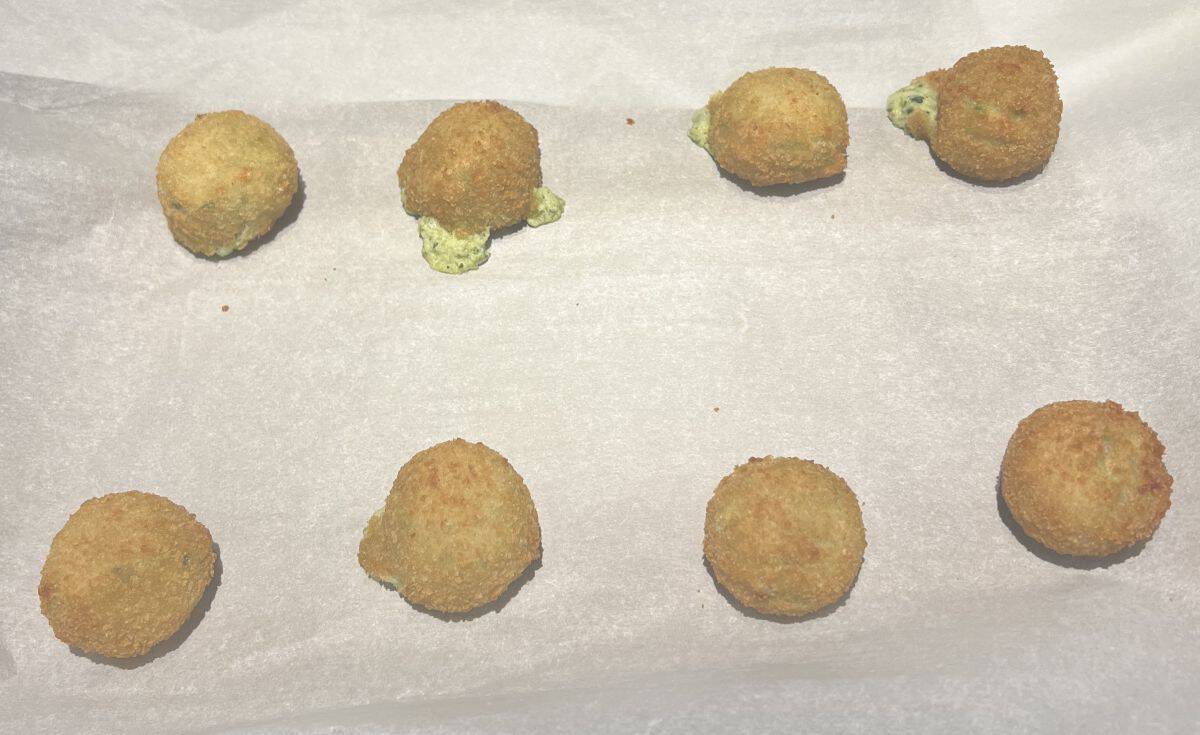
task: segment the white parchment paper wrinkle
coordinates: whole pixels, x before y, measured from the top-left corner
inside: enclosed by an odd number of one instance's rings
[[[1196,723],[1200,688],[1197,479],[1200,475],[1200,240],[1197,235],[1200,14],[1191,3],[951,3],[608,3],[251,3],[131,3],[119,12],[59,3],[13,3],[0,10],[0,616],[0,730],[15,732],[307,731],[502,732],[896,731],[1186,731]],[[355,545],[401,464],[417,450],[453,436],[488,442],[526,478],[541,517],[545,562],[499,613],[450,624],[415,610],[358,569]],[[172,651],[129,670],[79,657],[55,640],[38,610],[38,574],[52,536],[85,498],[128,488],[163,493],[197,514],[218,542],[224,572],[204,616]],[[1040,556],[1006,525],[995,498],[1000,459],[1016,422],[1045,402],[1073,398],[1112,399],[1140,412],[1163,440],[1175,487],[1171,512],[1141,552],[1107,567],[1083,568]],[[715,588],[700,559],[704,506],[720,477],[752,455],[811,457],[842,475],[862,500],[869,545],[858,585],[832,614],[783,625],[742,615]],[[540,129],[545,181],[569,203],[560,223],[499,238],[484,269],[459,278],[436,274],[422,262],[415,224],[401,209],[394,172],[407,146],[451,99],[501,98]],[[888,91],[971,50],[1007,42],[1041,48],[1058,68],[1065,108],[1061,142],[1044,173],[1012,187],[978,187],[940,171],[925,147],[892,129],[881,108]],[[306,190],[298,216],[254,252],[217,263],[195,258],[171,240],[154,194],[154,167],[163,145],[197,113],[234,106],[269,120],[296,150]],[[813,67],[839,87],[850,109],[850,162],[844,181],[789,197],[762,196],[725,179],[685,135],[692,110],[745,71],[773,64]]]

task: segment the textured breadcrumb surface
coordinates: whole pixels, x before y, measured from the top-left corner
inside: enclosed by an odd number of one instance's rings
[[[847,112],[839,93],[826,78],[811,70],[792,68],[769,68],[744,74],[724,91],[713,95],[707,106],[708,118],[694,119],[689,137],[710,152],[721,168],[755,186],[803,183],[836,175],[845,169],[849,134]]]
[[[461,237],[514,225],[525,220],[531,212],[533,191],[542,184],[538,132],[517,112],[495,101],[474,101],[456,104],[439,114],[405,153],[398,174],[404,208],[412,214],[433,217],[447,230]]]
[[[161,154],[157,168],[157,194],[171,233],[178,242],[197,254],[222,257],[243,249],[255,239],[267,233],[291,203],[299,185],[299,169],[292,149],[272,127],[258,118],[237,110],[200,115],[171,140]]]
[[[1115,402],[1069,401],[1045,405],[1020,422],[1009,443],[1002,464],[1001,493],[1013,517],[1027,534],[1047,548],[1062,554],[1093,557],[1110,555],[1152,537],[1170,505],[1172,479],[1163,462],[1164,448],[1154,431],[1134,412],[1127,411]]]
[[[958,60],[951,68],[930,72],[888,97],[888,113],[893,122],[916,139],[927,140],[935,156],[961,175],[984,182],[1004,182],[1037,171],[1047,164],[1058,141],[1062,111],[1057,77],[1050,61],[1040,52],[1024,46],[1004,46],[975,51]]]
[[[707,507],[703,550],[719,583],[739,602],[763,614],[797,617],[813,613],[838,601],[851,589],[860,568],[867,543],[858,500],[844,480],[823,466],[804,459],[767,457],[751,459],[720,481]]]
[[[83,651],[113,658],[127,658],[141,655],[176,632],[187,621],[213,578],[215,561],[212,539],[207,529],[186,509],[161,496],[134,491],[111,494],[84,502],[54,538],[43,567],[38,592],[43,612],[58,639]]]
[[[401,468],[383,509],[373,515],[363,533],[358,556],[361,567],[373,578],[392,585],[411,603],[439,612],[466,613],[495,600],[541,555],[541,535],[536,510],[524,481],[503,456],[483,444],[454,439],[417,453]]]
[[[1040,169],[1050,158],[1058,139],[1062,108],[1057,79],[1052,65],[1045,56],[1024,46],[1006,46],[974,52],[956,62],[940,85],[938,121],[930,140],[931,148],[937,157],[959,173],[986,181],[1003,181]]]

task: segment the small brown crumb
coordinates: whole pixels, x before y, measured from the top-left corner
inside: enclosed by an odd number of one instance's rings
[[[719,407],[714,407],[713,410],[714,413],[719,413],[720,409]]]
[[[635,120],[634,119],[630,117],[631,118],[626,118],[626,124],[630,126],[634,125],[635,124]]]
[[[836,218],[836,214],[831,214],[831,220]]]
[[[222,312],[228,312],[230,307],[227,305],[222,305],[220,308]]]

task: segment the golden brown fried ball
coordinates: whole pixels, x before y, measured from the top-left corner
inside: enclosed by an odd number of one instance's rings
[[[1057,80],[1052,64],[1039,52],[1023,46],[1004,46],[977,51],[962,58],[950,69],[931,72],[890,97],[888,107],[892,121],[918,139],[927,139],[935,156],[959,173],[981,181],[996,182],[1010,180],[1042,168],[1049,160],[1057,142],[1062,109]]]
[[[847,113],[838,91],[820,74],[806,69],[788,68],[769,68],[744,74],[725,90],[714,95],[708,102],[706,141],[693,139],[708,150],[721,168],[755,186],[802,183],[829,177],[844,171],[849,137]]]
[[[767,457],[751,459],[720,481],[706,509],[704,552],[718,581],[739,602],[761,613],[794,617],[807,615],[835,603],[849,591],[860,569],[866,545],[865,531],[857,498],[842,478],[821,465],[803,459]]]
[[[1118,403],[1076,400],[1049,404],[1040,408],[1020,422],[1007,447],[1002,466],[1001,493],[1015,520],[1029,536],[1048,548],[1062,554],[1080,556],[1106,556],[1150,538],[1169,507],[1172,479],[1162,461],[1164,449],[1154,431],[1134,412],[1125,411]]]
[[[242,111],[232,110],[200,115],[169,142],[161,155],[157,169],[158,197],[172,234],[178,242],[197,254],[222,257],[244,248],[255,239],[267,233],[291,203],[299,184],[299,170],[293,152],[284,139],[267,123]]]
[[[465,613],[497,599],[541,554],[541,538],[536,509],[523,480],[503,456],[483,444],[454,439],[417,453],[401,468],[383,509],[371,516],[361,541],[358,556],[360,565],[373,578],[392,585],[411,603],[439,612]]]
[[[122,492],[88,500],[74,513],[53,540],[41,574],[39,593],[41,609],[58,639],[85,652],[115,658],[140,656],[178,631],[189,618],[213,578],[215,561],[212,539],[207,529],[182,507],[161,496],[139,492]]]
[[[527,219],[536,207],[532,192],[542,184],[538,135],[534,127],[515,111],[494,101],[476,101],[457,104],[439,114],[406,152],[398,171],[404,209],[412,214],[433,217],[445,229],[460,237],[514,225]]]

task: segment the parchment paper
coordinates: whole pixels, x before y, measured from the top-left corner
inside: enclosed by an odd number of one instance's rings
[[[11,732],[242,732],[1193,731],[1200,697],[1197,479],[1200,475],[1200,243],[1197,236],[1200,13],[1193,3],[884,2],[488,3],[442,3],[126,3],[118,10],[65,3],[8,3],[0,11],[0,697],[0,729]],[[507,456],[529,485],[541,516],[545,561],[496,612],[451,623],[418,611],[361,572],[354,557],[361,530],[408,456],[455,435],[485,442]],[[222,573],[202,612],[164,654],[125,669],[77,655],[55,639],[38,609],[38,574],[53,535],[85,498],[128,488],[162,493],[194,511],[219,543]],[[1166,444],[1174,506],[1141,552],[1101,565],[1073,565],[1023,542],[996,504],[998,464],[1015,423],[1041,404],[1070,398],[1112,399],[1140,412]],[[746,458],[770,453],[814,458],[845,477],[862,501],[869,545],[859,581],[842,605],[817,618],[787,625],[746,615],[723,597],[701,563],[703,509],[718,480]],[[415,222],[401,211],[394,171],[406,147],[450,100],[480,97],[503,99],[540,129],[545,181],[569,203],[560,223],[499,238],[484,269],[458,278],[435,273],[421,260]],[[940,170],[925,148],[892,128],[881,109],[889,91],[972,50],[1011,41],[1043,49],[1058,69],[1065,109],[1061,141],[1045,172],[1011,187],[978,187]],[[267,244],[221,263],[195,258],[171,240],[155,198],[154,167],[162,147],[196,112],[240,107],[271,122],[296,150],[305,186],[302,205]],[[810,66],[828,76],[850,106],[850,165],[842,182],[785,197],[763,196],[726,179],[684,135],[693,109],[745,71],[770,65]]]

